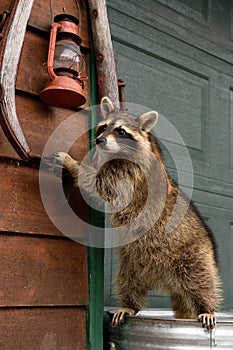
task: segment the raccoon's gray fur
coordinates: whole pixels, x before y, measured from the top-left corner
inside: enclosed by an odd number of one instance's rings
[[[166,228],[177,200],[178,188],[167,173],[159,146],[151,131],[158,118],[157,112],[152,111],[137,117],[116,109],[108,98],[104,97],[101,102],[101,107],[103,119],[96,128],[96,157],[95,161],[99,169],[97,173],[95,167],[87,166],[80,167],[80,163],[74,160],[67,153],[59,152],[55,156],[71,174],[74,179],[74,183],[92,196],[100,197],[109,203],[113,210],[112,217],[113,226],[118,228],[122,241],[126,243],[119,248],[120,266],[117,277],[117,290],[123,308],[115,312],[113,319],[113,326],[122,323],[127,314],[133,315],[143,308],[146,295],[149,290],[157,289],[170,294],[175,314],[177,318],[198,318],[207,329],[214,328],[216,320],[214,314],[221,300],[220,278],[217,264],[216,249],[213,236],[201,218],[197,210],[192,203],[187,203],[185,196],[180,195],[176,214],[181,220],[177,227],[171,232],[167,232]]]

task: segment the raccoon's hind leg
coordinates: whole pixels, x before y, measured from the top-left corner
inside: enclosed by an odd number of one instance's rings
[[[217,308],[218,301],[217,300],[216,292],[213,286],[211,288],[211,284],[209,284],[209,288],[208,289],[204,288],[198,291],[194,297],[193,295],[194,304],[196,308],[198,317],[197,316],[198,321],[202,323],[203,328],[205,328],[208,330],[215,328],[217,319],[214,313]]]
[[[198,319],[198,321],[202,323],[203,328],[207,328],[209,330],[215,328],[217,320],[216,316],[212,313],[202,313],[204,314],[199,314]]]
[[[210,302],[212,296],[208,295],[207,298],[203,298],[199,295],[200,296],[195,296],[188,292],[181,295],[172,295],[172,299],[173,309],[175,313],[175,317],[179,318],[192,319],[198,319],[198,321],[202,323],[202,326],[208,330],[215,328],[216,324],[216,317],[214,314],[214,307],[207,306]],[[211,294],[210,290],[208,293]]]
[[[137,314],[142,308],[144,304],[146,295],[148,290],[142,285],[141,281],[138,281],[136,275],[122,274],[119,272],[117,280],[118,294],[120,298],[123,307],[117,310],[114,314],[112,321],[112,325],[115,326],[120,324],[124,322],[126,316],[129,315],[131,316]]]
[[[185,294],[173,294],[171,295],[171,299],[173,307],[173,311],[175,312],[175,316],[176,318],[189,319],[195,318],[197,317],[197,313],[195,310],[195,306],[191,299],[189,295],[184,293]]]
[[[135,310],[130,308],[119,308],[114,314],[112,321],[112,325],[115,326],[119,325],[123,323],[127,315],[131,316],[135,315],[138,311]]]

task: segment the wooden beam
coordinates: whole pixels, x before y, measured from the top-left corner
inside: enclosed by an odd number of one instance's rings
[[[34,0],[17,0],[10,14],[10,17],[5,29],[5,34],[2,40],[2,45],[0,55],[0,82],[1,92],[0,111],[1,109],[0,118],[0,122],[6,136],[16,151],[24,160],[29,158],[28,154],[30,150],[20,125],[16,111],[15,94],[15,88],[17,72],[20,57],[25,35],[27,23],[29,18]]]
[[[105,0],[88,0],[91,22],[92,29],[93,43],[95,53],[97,73],[98,78],[99,94],[100,100],[103,96],[107,96],[111,99],[115,106],[119,107],[119,101],[118,86],[116,68],[113,46],[112,44],[107,12],[106,4]]]

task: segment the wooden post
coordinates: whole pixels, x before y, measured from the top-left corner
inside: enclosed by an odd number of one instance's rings
[[[118,84],[117,77],[115,60],[108,19],[107,15],[107,11],[106,4],[105,0],[88,0],[91,22],[92,29],[93,43],[95,53],[97,72],[98,78],[99,96],[100,100],[103,96],[108,96],[117,108],[119,107],[119,103]]]

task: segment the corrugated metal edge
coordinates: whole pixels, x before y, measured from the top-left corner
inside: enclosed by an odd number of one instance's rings
[[[165,350],[182,350],[205,349],[216,349],[220,350],[233,349],[233,312],[219,313],[216,314],[218,320],[216,329],[211,332],[204,329],[201,326],[196,320],[191,320],[175,319],[171,311],[162,310],[152,311],[141,311],[137,316],[132,317],[128,317],[123,325],[118,327],[111,327],[110,320],[113,314],[111,311],[109,314],[107,333],[107,343],[108,349],[125,350],[129,350],[133,349],[138,350],[144,349]]]

